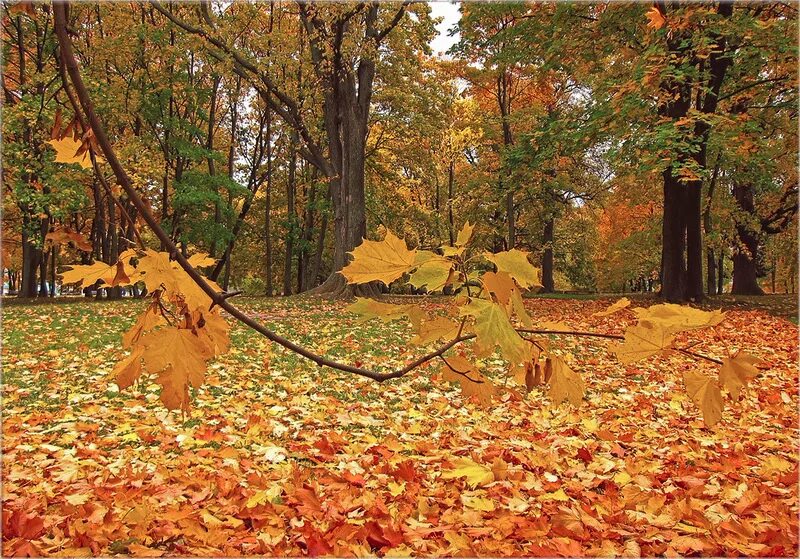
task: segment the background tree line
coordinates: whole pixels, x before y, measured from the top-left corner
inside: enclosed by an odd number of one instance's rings
[[[541,264],[544,290],[661,291],[668,300],[687,300],[721,292],[730,278],[733,292],[794,291],[797,272],[797,82],[796,7],[786,4],[675,4],[464,3],[456,30],[459,39],[446,59],[432,55],[429,45],[436,31],[427,3],[154,3],[71,5],[68,17],[82,71],[121,160],[165,228],[184,250],[204,250],[219,261],[207,272],[222,285],[260,294],[291,294],[311,290],[338,295],[352,291],[338,273],[361,238],[378,236],[380,226],[389,227],[422,249],[451,243],[464,222],[478,223],[477,243],[490,250],[521,248],[533,251]],[[3,265],[8,283],[23,297],[53,295],[57,272],[69,263],[112,262],[134,243],[138,217],[101,162],[86,166],[57,164],[51,142],[55,132],[74,125],[48,4],[3,5]],[[140,227],[143,242],[158,249],[158,242]]]

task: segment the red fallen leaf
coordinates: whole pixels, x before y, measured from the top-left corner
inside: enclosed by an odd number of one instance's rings
[[[753,488],[746,491],[735,506],[734,509],[737,515],[741,516],[755,509],[759,504],[761,494],[754,488]]]
[[[323,513],[321,504],[314,490],[310,488],[301,487],[294,491],[294,492],[290,497],[297,505],[298,512],[305,516],[316,517],[320,517]]]
[[[304,532],[304,539],[308,555],[314,557],[326,555],[331,555],[333,552],[333,547],[325,540],[324,535],[309,525]]]
[[[326,456],[332,456],[337,453],[337,449],[331,445],[327,438],[322,438],[313,443],[314,447],[319,450],[321,455]]]
[[[395,547],[404,542],[404,535],[399,531],[388,525],[384,526],[379,525],[376,521],[371,521],[366,523],[365,528],[367,532],[367,541],[374,547]]]
[[[3,553],[9,553],[9,556],[18,557],[41,557],[44,555],[42,552],[36,545],[29,541],[22,540],[19,546],[6,548],[4,545]]]
[[[201,430],[197,430],[194,435],[194,438],[200,440],[222,442],[224,439],[224,435],[212,427],[207,427]]]
[[[586,464],[589,464],[593,459],[592,455],[584,446],[577,451],[576,457],[581,460]]]
[[[26,513],[20,510],[17,510],[9,517],[4,518],[4,537],[20,537],[29,540],[34,539],[44,531],[44,521],[35,513]],[[6,511],[3,512],[5,517]]]
[[[608,441],[612,441],[616,439],[615,435],[606,429],[601,429],[597,431],[596,436],[602,440]]]
[[[625,449],[618,444],[614,443],[611,448],[611,454],[615,456],[620,458],[624,457],[626,453]]]
[[[407,460],[397,465],[397,468],[390,474],[396,479],[406,481],[414,481],[417,477],[417,473],[413,463],[411,460]]]
[[[362,475],[358,474],[354,474],[346,470],[341,477],[347,481],[358,487],[363,487],[365,484],[365,479]]]

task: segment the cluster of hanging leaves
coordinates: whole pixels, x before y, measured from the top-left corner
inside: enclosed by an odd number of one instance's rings
[[[117,364],[112,374],[120,389],[128,388],[144,374],[154,376],[157,384],[161,386],[160,399],[168,409],[188,410],[190,402],[189,387],[196,389],[203,383],[208,361],[230,349],[229,326],[220,313],[219,307],[213,308],[211,299],[176,262],[171,261],[168,253],[149,250],[140,251],[132,249],[124,252],[115,264],[109,265],[103,262],[73,267],[64,273],[62,280],[64,284],[94,285],[99,282],[109,287],[124,286],[142,282],[147,290],[150,303],[134,324],[122,337],[123,347],[131,351],[130,355]],[[189,263],[196,268],[213,265],[215,261],[200,252],[189,258]],[[216,290],[223,291],[215,283],[207,280]]]
[[[341,272],[351,285],[378,281],[388,284],[402,278],[416,288],[426,288],[429,293],[446,290],[456,293],[448,314],[431,316],[414,304],[392,304],[360,297],[348,309],[366,320],[377,318],[387,321],[405,318],[410,321],[415,335],[409,343],[420,346],[441,342],[457,342],[475,338],[471,353],[479,360],[498,351],[507,364],[510,378],[529,393],[536,386],[546,385],[550,399],[555,406],[567,401],[577,407],[584,397],[584,381],[570,366],[571,355],[552,347],[548,338],[522,335],[544,330],[566,333],[571,329],[563,324],[535,323],[524,307],[522,294],[528,289],[539,287],[539,270],[530,263],[527,252],[515,249],[497,253],[468,254],[467,246],[475,228],[466,222],[453,247],[445,246],[438,251],[410,250],[404,242],[388,230],[383,241],[366,240],[352,252],[353,260]],[[682,351],[673,343],[678,333],[718,326],[726,315],[720,311],[710,312],[673,304],[661,304],[634,310],[639,321],[626,328],[623,341],[609,348],[624,365],[670,351]],[[717,379],[694,370],[683,374],[687,392],[702,412],[706,425],[711,426],[721,419],[723,405],[722,386],[735,401],[747,383],[758,374],[757,359],[743,353],[725,358]],[[501,389],[480,372],[480,368],[462,352],[452,355],[442,354],[441,378],[459,384],[465,396],[473,396],[481,404],[488,405]],[[622,299],[597,315],[607,316],[627,308],[631,301]]]
[[[91,155],[99,153],[99,148],[91,127],[82,135],[78,122],[75,118],[62,129],[63,124],[60,109],[56,114],[48,143],[53,147],[56,153],[55,162],[69,164],[77,164],[86,169],[92,169]],[[100,156],[95,156],[100,160]]]

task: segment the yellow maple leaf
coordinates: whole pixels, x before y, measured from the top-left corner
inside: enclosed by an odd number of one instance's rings
[[[197,388],[202,384],[206,369],[206,362],[213,354],[204,342],[190,330],[169,327],[150,332],[142,337],[140,342],[144,349],[142,356],[146,370],[150,373],[160,373],[156,382],[162,386],[161,399],[168,409],[188,409],[188,386]]]
[[[601,317],[608,316],[617,312],[629,306],[631,302],[627,297],[623,297],[608,307],[604,310],[593,313],[592,316],[596,316]]]
[[[92,165],[90,156],[88,150],[78,154],[83,144],[78,140],[73,139],[71,134],[61,139],[52,139],[47,142],[55,149],[56,153],[55,162],[69,164],[78,163],[83,169],[91,169]]]
[[[112,376],[114,377],[117,384],[121,390],[131,386],[142,374],[142,366],[141,361],[143,349],[138,346],[128,357],[117,363],[112,372]]]
[[[475,320],[473,328],[476,335],[475,351],[479,356],[491,353],[495,346],[499,347],[504,358],[511,363],[523,363],[527,354],[525,346],[525,342],[515,330],[510,321],[504,309],[496,303],[482,299],[472,299],[469,304],[461,308],[461,316],[472,316]]]
[[[482,375],[474,365],[461,356],[452,356],[445,359],[445,365],[441,368],[442,377],[445,381],[457,383],[460,385],[462,393],[466,398],[474,397],[481,406],[488,406],[496,394],[496,389],[489,379]]]
[[[545,501],[556,501],[565,502],[570,500],[570,498],[563,489],[558,489],[557,491],[543,494],[538,496],[536,500]]]
[[[409,283],[416,288],[426,287],[428,292],[438,291],[447,285],[451,277],[453,263],[448,259],[428,251],[417,251],[415,261],[418,266],[409,279]]]
[[[455,247],[463,247],[468,244],[473,234],[475,226],[471,225],[469,221],[467,221],[457,235],[455,243]]]
[[[504,307],[508,308],[512,295],[516,287],[512,278],[507,272],[486,272],[481,277],[481,281],[486,291],[494,297],[495,301]]]
[[[643,322],[626,328],[624,342],[620,344],[611,344],[608,349],[616,354],[618,360],[624,364],[629,364],[656,354],[671,346],[673,338],[661,323]]]
[[[568,401],[573,405],[577,407],[581,404],[585,390],[584,383],[581,377],[570,368],[563,359],[557,356],[553,356],[548,360],[552,368],[552,372],[549,382],[550,387],[548,393],[553,403],[557,405],[564,401]]]
[[[455,338],[459,329],[458,323],[446,317],[441,316],[428,320],[420,321],[416,336],[410,340],[410,343],[417,345],[423,345],[443,339],[449,340]]]
[[[485,486],[494,481],[495,477],[491,468],[475,462],[467,458],[457,458],[453,460],[454,469],[443,472],[441,478],[447,480],[447,479],[466,478],[467,484],[471,487]]]
[[[701,409],[706,426],[710,427],[719,422],[722,417],[723,403],[721,391],[718,382],[713,378],[695,371],[685,371],[683,374],[684,381],[687,392],[695,404]]]
[[[506,272],[517,281],[517,284],[524,288],[541,287],[539,269],[533,266],[528,259],[528,252],[515,249],[497,253],[484,253],[485,258],[495,264],[499,272]]]
[[[216,264],[216,259],[212,258],[206,253],[195,253],[187,259],[189,264],[193,267],[207,267]]]
[[[361,245],[351,252],[353,260],[340,271],[349,284],[360,284],[375,281],[381,281],[387,285],[413,268],[415,264],[415,251],[408,250],[405,242],[394,235],[391,231],[387,231],[384,241],[372,241],[364,239]]]
[[[199,339],[203,342],[213,356],[217,356],[228,352],[230,348],[230,335],[229,337],[230,325],[222,316],[218,307],[212,310],[195,310],[192,314],[195,330]]]
[[[490,512],[496,509],[495,503],[492,499],[480,497],[464,495],[461,495],[461,502],[468,508],[484,512]]]
[[[109,286],[126,285],[130,283],[130,279],[127,275],[123,265],[119,262],[111,265],[98,261],[90,265],[76,265],[61,274],[63,284],[79,283],[77,284],[91,286],[100,279]]]
[[[122,344],[124,348],[128,349],[140,339],[143,334],[158,326],[166,323],[161,313],[158,302],[154,300],[139,317],[137,321],[122,337]]]
[[[738,400],[740,396],[742,388],[746,386],[749,381],[757,376],[759,372],[755,365],[761,363],[761,360],[751,355],[741,352],[731,358],[723,358],[723,363],[719,375],[719,383],[726,388],[734,400]]]

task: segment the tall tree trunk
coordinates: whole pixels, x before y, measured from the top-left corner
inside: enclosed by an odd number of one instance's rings
[[[287,233],[285,239],[285,251],[283,285],[283,292],[284,296],[288,296],[292,294],[292,276],[294,249],[294,238],[296,234],[296,214],[295,209],[296,187],[297,161],[297,139],[296,135],[292,134],[290,142],[290,157],[286,188],[287,202]]]
[[[713,232],[712,205],[720,168],[720,163],[721,155],[718,155],[715,167],[708,185],[706,203],[703,213],[703,224],[706,241],[707,243]],[[708,296],[716,294],[716,260],[714,248],[708,245],[706,248],[706,288]]]
[[[733,279],[732,294],[741,295],[763,295],[764,293],[758,283],[758,271],[757,266],[758,262],[759,234],[753,230],[747,220],[755,215],[754,196],[752,186],[748,183],[735,182],[733,188],[734,198],[743,217],[737,220],[736,227],[738,242],[733,255]]]
[[[209,152],[207,158],[208,172],[212,180],[216,173],[214,158],[211,156],[214,148],[214,128],[216,117],[217,100],[220,81],[220,77],[216,74],[213,78],[212,90],[210,101],[206,142],[206,148]],[[221,209],[219,188],[218,184],[214,183],[214,187],[216,195],[214,217],[215,229],[210,248],[209,254],[212,258],[216,258],[217,246],[217,239],[216,237],[221,220]],[[231,138],[232,145],[235,138]]]
[[[265,206],[265,276],[266,296],[270,297],[273,295],[272,274],[272,253],[271,230],[271,202],[273,178],[272,155],[273,155],[272,148],[271,111],[267,107],[266,124],[266,156],[267,170]]]
[[[453,210],[454,194],[455,173],[454,169],[455,165],[451,159],[448,170],[448,197],[447,201],[448,215],[448,229],[450,246],[454,246],[455,242],[455,235],[454,214]]]
[[[554,217],[550,216],[545,222],[543,234],[543,241],[544,249],[542,259],[542,283],[543,287],[542,292],[546,293],[550,293],[554,292],[554,257],[553,253],[554,231]]]
[[[497,79],[497,98],[501,115],[504,148],[507,150],[514,144],[510,121],[511,105],[511,81],[513,77],[510,69],[503,67]],[[506,244],[508,251],[514,248],[516,239],[515,222],[514,195],[512,185],[506,184],[507,191],[505,199],[505,208],[507,227],[507,237]],[[511,173],[507,164],[503,161],[500,181],[501,189],[504,182],[508,182]],[[501,155],[501,159],[505,159],[506,155],[505,150]]]
[[[41,256],[41,252],[30,238],[30,233],[26,224],[27,218],[23,213],[22,244],[22,275],[20,288],[18,292],[18,297],[23,298],[31,298],[36,297],[37,291],[37,270],[39,266],[39,259]]]
[[[686,291],[687,277],[685,260],[686,226],[685,200],[687,192],[684,186],[672,174],[670,167],[664,171],[662,238],[661,296],[668,301],[677,302],[684,301],[686,297]]]

